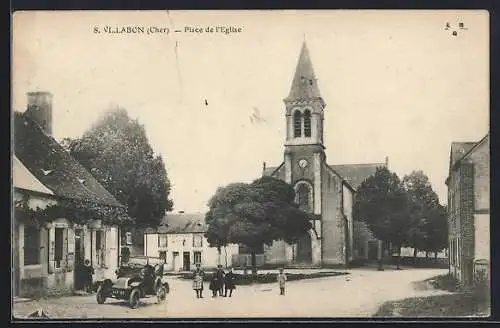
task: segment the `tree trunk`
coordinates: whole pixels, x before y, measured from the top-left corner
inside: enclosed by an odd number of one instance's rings
[[[380,241],[378,243],[378,269],[379,271],[383,271],[383,260],[382,262],[383,256],[383,243],[384,242]]]
[[[437,261],[438,252],[434,252],[434,262],[436,265]]]
[[[400,267],[401,251],[401,246],[398,246],[397,249],[397,264],[396,269],[398,270],[402,269]]]
[[[429,253],[429,251],[426,251],[425,254],[426,259],[428,259]]]
[[[414,248],[413,253],[413,261],[414,267],[417,263],[417,258],[418,250],[415,246]]]
[[[255,251],[252,251],[251,254],[251,261],[252,271],[252,275],[254,275],[254,277],[257,273],[256,259],[256,255]]]
[[[224,246],[225,256],[225,267],[227,268],[228,267],[227,258],[227,250],[226,246]]]

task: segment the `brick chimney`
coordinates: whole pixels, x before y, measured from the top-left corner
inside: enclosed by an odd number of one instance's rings
[[[27,109],[26,113],[30,116],[30,118],[38,124],[47,135],[52,135],[52,101],[53,95],[49,92],[27,92]]]

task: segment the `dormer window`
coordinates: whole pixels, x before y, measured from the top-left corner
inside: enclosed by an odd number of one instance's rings
[[[47,170],[41,169],[42,173],[46,176],[54,171],[52,170]]]
[[[297,109],[294,113],[293,120],[294,118],[294,137],[301,137],[302,135],[302,113],[298,110]]]

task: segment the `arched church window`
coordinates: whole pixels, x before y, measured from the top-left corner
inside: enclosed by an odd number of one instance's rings
[[[297,111],[294,112],[294,137],[301,137],[302,133],[302,116],[301,112],[297,110]]]
[[[308,110],[306,110],[304,114],[304,133],[305,137],[311,137],[311,112]]]
[[[300,209],[305,212],[312,212],[312,206],[311,201],[312,199],[311,190],[308,184],[302,183],[298,185],[296,192],[297,200],[297,205],[298,203]]]

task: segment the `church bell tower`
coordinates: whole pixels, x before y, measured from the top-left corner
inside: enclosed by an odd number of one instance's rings
[[[284,160],[286,181],[296,188],[296,192],[300,184],[307,185],[310,189],[310,203],[307,210],[316,214],[321,214],[321,178],[322,164],[325,160],[323,140],[323,127],[325,103],[320,93],[306,42],[304,40],[300,53],[289,94],[284,100],[286,108],[286,135]]]

